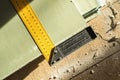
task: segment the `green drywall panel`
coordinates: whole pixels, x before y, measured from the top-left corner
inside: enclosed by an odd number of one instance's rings
[[[40,52],[37,47],[33,40],[26,29],[24,25],[20,19],[16,12],[9,1],[10,0],[2,0],[0,4],[1,5],[0,10],[2,11],[0,14],[0,45],[0,65],[1,63],[0,70],[0,79],[2,79],[19,69],[34,59],[41,55]],[[82,16],[80,15],[75,6],[71,1],[72,0],[30,0],[30,3],[35,12],[40,20],[44,26],[48,34],[54,43],[56,45],[57,45],[70,37],[78,32],[79,32],[85,28],[86,26],[86,24]]]
[[[59,44],[70,37],[76,33],[80,31],[86,27],[86,24],[83,18],[77,10],[75,6],[71,1],[72,0],[33,0],[31,3],[31,5],[38,17],[44,26],[50,37],[56,46],[57,45]]]
[[[10,0],[2,0],[0,4],[1,8],[0,6],[0,12],[1,10],[0,15],[0,80],[1,80],[9,75],[22,67],[39,56],[41,55],[41,54],[36,45],[29,34],[24,25],[17,14],[16,13],[9,1]]]
[[[79,12],[83,15],[95,8],[99,7],[97,0],[72,0]]]

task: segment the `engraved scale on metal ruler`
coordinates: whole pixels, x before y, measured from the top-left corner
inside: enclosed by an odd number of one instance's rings
[[[96,37],[96,36],[94,32],[91,27],[88,27],[82,31],[81,31],[58,45],[54,46],[53,42],[52,42],[44,28],[35,14],[30,5],[28,1],[26,0],[11,0],[13,5],[14,5],[15,8],[23,22],[31,35],[38,47],[46,59],[49,63],[51,65],[52,65],[57,62],[59,61],[66,56],[74,51],[80,47],[93,39],[97,38]]]

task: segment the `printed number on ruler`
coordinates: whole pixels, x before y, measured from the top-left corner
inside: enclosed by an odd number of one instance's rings
[[[43,27],[39,20],[33,11],[28,1],[26,0],[11,0],[13,5],[14,5],[15,8],[22,20],[28,30],[36,43],[44,56],[48,62],[50,59],[51,51],[54,47],[54,45],[49,37],[47,33]]]

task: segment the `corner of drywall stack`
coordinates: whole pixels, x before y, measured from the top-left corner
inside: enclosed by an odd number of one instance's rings
[[[56,46],[68,39],[72,36],[83,30],[87,27],[87,22],[86,24],[85,20],[87,20],[90,15],[91,17],[91,10],[93,15],[94,10],[96,10],[99,5],[98,5],[96,0],[73,0],[73,3],[71,3],[71,0],[51,0],[53,1],[47,0],[32,0],[30,3],[31,6],[34,11],[44,27],[46,31]],[[0,65],[1,63],[0,69],[1,73],[0,75],[0,79],[2,79],[6,77],[24,66],[28,63],[41,55],[41,54],[37,46],[27,30],[20,17],[16,12],[10,2],[6,0],[2,0],[1,2],[1,6],[3,7],[0,8],[3,13],[0,13],[0,15],[4,15],[0,21],[5,23],[0,24],[0,35],[1,37],[0,42],[1,46],[0,51]],[[91,19],[90,17],[89,21]]]
[[[94,18],[99,14],[97,14],[98,8],[101,6],[99,5],[97,0],[72,0],[77,9],[81,15],[85,18],[86,22]]]

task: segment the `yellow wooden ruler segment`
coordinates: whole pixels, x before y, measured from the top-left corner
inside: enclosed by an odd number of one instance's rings
[[[11,0],[11,1],[15,8],[22,20],[28,30],[36,43],[44,56],[48,62],[50,60],[51,52],[54,47],[54,45],[49,37],[47,33],[43,27],[39,20],[32,9],[28,1],[26,0]]]

